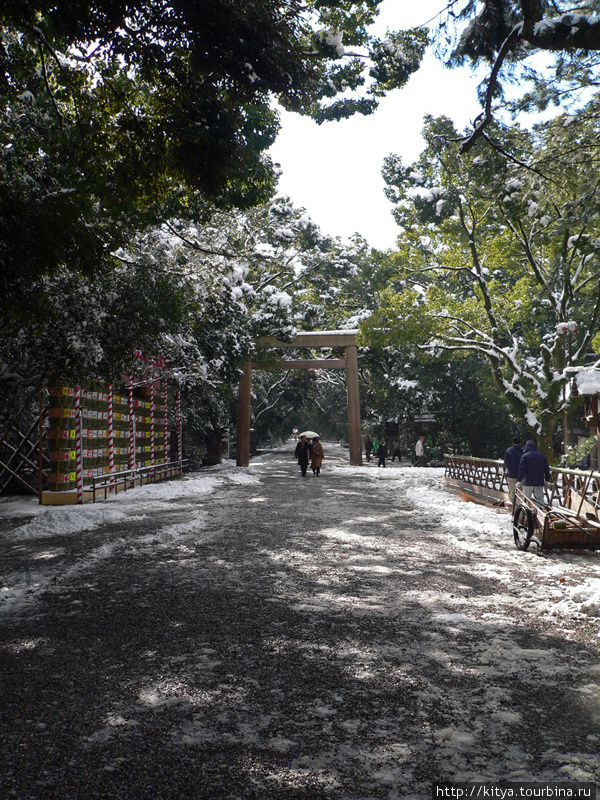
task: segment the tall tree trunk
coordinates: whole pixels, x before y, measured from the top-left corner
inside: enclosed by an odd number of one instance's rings
[[[553,438],[555,423],[555,417],[549,414],[547,414],[542,416],[541,423],[541,427],[538,439],[538,448],[546,457],[551,464],[554,461]]]

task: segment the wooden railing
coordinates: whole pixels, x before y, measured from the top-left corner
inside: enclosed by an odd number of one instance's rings
[[[131,470],[108,474],[93,478],[92,485],[93,502],[96,502],[97,494],[103,494],[105,500],[109,493],[114,493],[150,483],[181,475],[183,471],[189,469],[189,462],[186,458],[181,461],[167,462]]]
[[[508,499],[508,485],[505,478],[503,461],[498,460],[482,459],[465,456],[446,455],[445,483],[458,489],[488,501],[501,503]]]
[[[508,502],[508,490],[503,461],[462,456],[446,455],[445,483],[477,498],[500,505]],[[553,480],[544,488],[545,498],[548,505],[571,509],[578,513],[597,513],[600,509],[600,473],[595,471],[570,470],[551,466],[550,471]]]

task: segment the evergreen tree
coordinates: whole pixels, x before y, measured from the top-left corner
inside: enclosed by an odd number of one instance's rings
[[[404,267],[382,296],[382,307],[363,325],[367,341],[413,341],[430,353],[478,354],[487,360],[499,390],[527,426],[538,433],[544,450],[551,455],[552,433],[573,376],[582,365],[596,362],[591,343],[599,327],[600,299],[597,289],[600,273],[598,227],[600,223],[598,184],[592,165],[596,159],[594,103],[588,109],[587,121],[561,117],[528,133],[518,129],[496,130],[495,137],[520,153],[519,163],[510,163],[497,151],[474,157],[459,158],[455,146],[447,140],[459,138],[448,120],[429,120],[425,128],[428,147],[417,164],[405,167],[397,157],[387,159],[384,172],[397,219],[404,227],[401,243]]]
[[[377,13],[380,0],[259,0],[250,4],[236,0],[81,0],[53,3],[44,0],[5,0],[0,13],[0,223],[0,309],[13,315],[23,310],[22,294],[28,283],[65,266],[84,275],[103,266],[111,251],[127,242],[135,231],[175,216],[201,221],[216,208],[247,208],[267,200],[273,193],[277,176],[266,152],[279,129],[273,98],[290,110],[312,115],[318,121],[374,111],[381,94],[404,83],[419,64],[427,39],[422,31],[408,32],[380,41],[368,35],[366,28]]]

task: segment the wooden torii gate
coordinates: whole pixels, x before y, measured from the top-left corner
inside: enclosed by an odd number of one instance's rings
[[[249,362],[244,363],[239,388],[237,466],[249,466],[250,405],[251,401],[251,372],[253,368],[266,369],[346,369],[346,377],[348,413],[348,434],[350,457],[350,464],[354,466],[362,466],[362,457],[357,349],[356,340],[357,330],[336,331],[299,332],[293,342],[282,342],[273,337],[263,337],[258,342],[259,346],[273,348],[322,348],[345,347],[345,357],[340,359],[281,360],[272,365],[262,366]]]

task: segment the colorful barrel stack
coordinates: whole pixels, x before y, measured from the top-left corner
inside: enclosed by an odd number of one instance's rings
[[[87,388],[83,388],[81,401],[82,413],[83,483],[90,483],[93,478],[108,473],[108,448],[109,442],[108,419],[108,394],[103,387],[96,384]]]
[[[168,438],[164,434],[164,423],[167,413],[167,404],[168,400],[166,392],[161,389],[158,381],[154,385],[142,387],[138,390],[139,396],[134,401],[136,420],[136,454],[137,466],[144,466],[148,467],[165,461],[165,456],[168,446]]]
[[[79,391],[79,403],[81,427],[78,450],[76,398],[76,388],[54,383],[49,388],[50,399],[49,422],[47,436],[50,470],[48,487],[50,491],[76,490],[78,465],[84,485],[90,485],[94,477],[121,472],[133,468],[160,464],[169,461],[168,398],[166,383],[157,382],[152,386],[147,385],[139,387],[104,384],[83,384]]]
[[[119,387],[121,388],[113,393],[112,412],[113,420],[112,424],[113,438],[113,451],[114,469],[110,470],[110,446],[109,449],[109,471],[120,472],[127,471],[130,467],[130,429],[129,396],[128,390],[124,387]]]
[[[75,441],[76,433],[75,388],[59,385],[50,385],[49,390],[49,426],[47,432],[48,452],[50,463],[48,487],[50,491],[61,491],[75,488],[76,482],[76,455]]]

